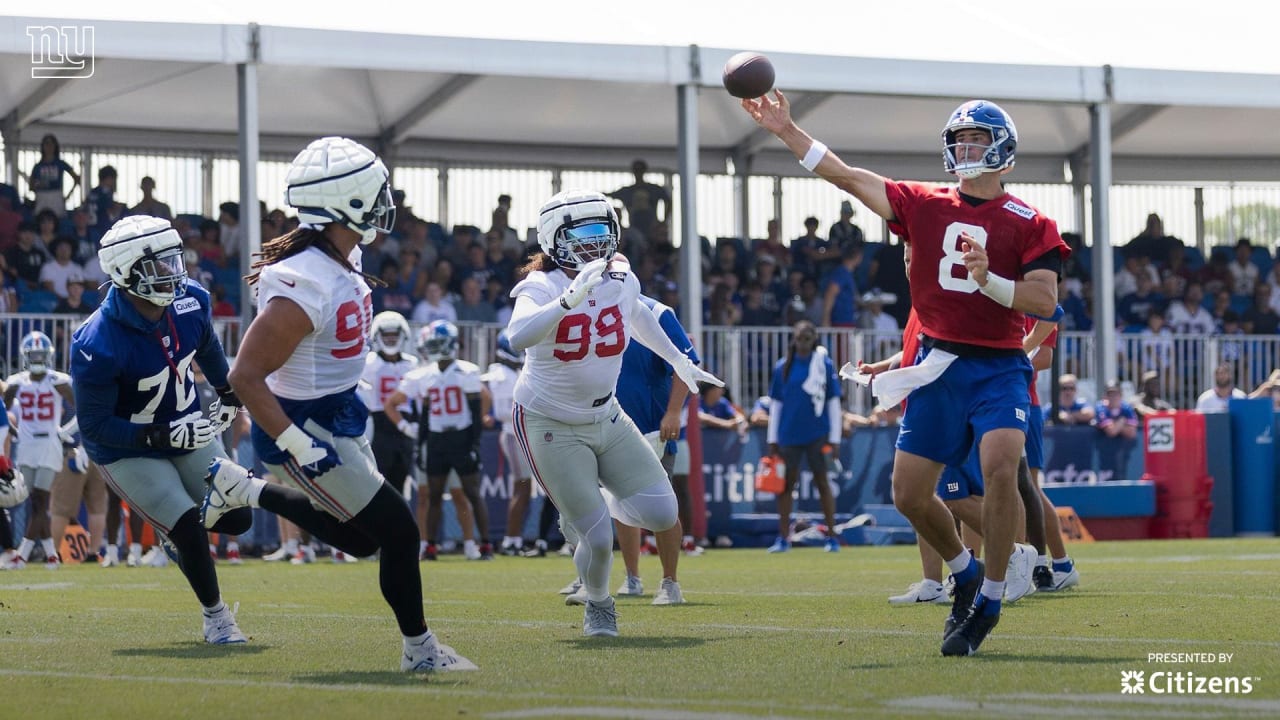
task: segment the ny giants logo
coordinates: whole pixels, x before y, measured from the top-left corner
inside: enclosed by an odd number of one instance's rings
[[[31,79],[84,79],[94,76],[94,26],[71,26],[33,25],[26,27],[26,33],[31,40]]]

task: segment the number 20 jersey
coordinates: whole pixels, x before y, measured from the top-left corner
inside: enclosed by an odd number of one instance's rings
[[[526,362],[515,388],[515,401],[525,408],[566,424],[586,424],[600,422],[615,413],[612,403],[603,402],[615,389],[630,334],[631,313],[637,309],[640,285],[626,264],[615,261],[605,273],[605,278],[578,307],[568,312],[553,331],[540,342],[526,350]],[[511,296],[528,295],[540,305],[554,303],[572,281],[558,268],[550,272],[533,271],[512,290]]]
[[[911,245],[910,283],[912,304],[930,338],[997,348],[1021,348],[1025,314],[1003,306],[983,294],[964,266],[961,233],[966,233],[987,250],[990,271],[1011,280],[1020,280],[1024,266],[1057,248],[1064,259],[1070,253],[1053,221],[1022,201],[1007,193],[976,206],[969,205],[954,187],[933,186],[921,183],[886,181],[885,189],[896,219],[889,227]]]

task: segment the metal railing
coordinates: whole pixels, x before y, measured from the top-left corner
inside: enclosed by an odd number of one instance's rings
[[[1163,335],[1156,337],[1125,333],[1117,337],[1119,379],[1131,394],[1139,389],[1141,376],[1148,371],[1156,371],[1162,397],[1178,408],[1193,409],[1198,396],[1213,385],[1214,368],[1223,360],[1233,363],[1236,385],[1248,393],[1280,365],[1280,335]],[[704,343],[697,347],[705,366],[725,380],[732,400],[747,411],[761,395],[768,395],[773,366],[787,355],[791,334],[790,327],[744,327],[712,326],[704,327]],[[21,369],[19,350],[22,337],[31,331],[40,330],[53,340],[56,353],[55,366],[67,370],[71,335],[85,319],[78,315],[0,313],[0,363],[6,376]],[[827,348],[837,369],[845,362],[877,361],[901,350],[901,333],[880,333],[851,329],[824,328],[819,331],[820,343]],[[1106,380],[1095,376],[1095,335],[1090,332],[1062,332],[1057,348],[1061,371],[1080,377],[1080,398],[1096,401]],[[499,325],[460,324],[460,357],[484,367],[493,360]],[[240,336],[239,318],[217,318],[214,325],[229,357],[237,353]],[[869,391],[844,382],[845,408],[862,414],[870,412],[874,403]],[[1050,372],[1042,372],[1038,378],[1041,400],[1048,404]]]

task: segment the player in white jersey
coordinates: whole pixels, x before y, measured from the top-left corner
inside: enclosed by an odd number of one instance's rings
[[[529,274],[511,291],[516,303],[507,330],[513,349],[527,351],[526,366],[516,383],[513,423],[534,475],[560,511],[566,531],[576,536],[575,564],[588,594],[583,627],[585,635],[617,636],[616,610],[608,589],[613,541],[611,515],[631,525],[664,531],[676,525],[677,500],[660,461],[613,396],[625,348],[632,336],[663,357],[695,394],[700,380],[723,386],[722,382],[697,367],[671,343],[650,310],[640,302],[640,284],[621,257],[610,267],[617,249],[619,230],[616,214],[603,194],[584,191],[565,191],[551,198],[539,212],[538,237],[543,253],[524,268]],[[612,496],[608,506],[597,485],[606,487]]]
[[[521,553],[524,543],[522,533],[531,496],[531,473],[528,461],[520,449],[513,422],[514,388],[525,359],[525,353],[513,350],[507,333],[503,331],[498,335],[494,362],[490,364],[483,378],[487,384],[493,399],[493,412],[485,417],[486,425],[501,424],[499,439],[499,450],[507,474],[509,497],[506,531],[500,551],[503,555],[515,556]]]
[[[370,414],[372,430],[371,446],[379,471],[391,486],[402,490],[408,499],[408,482],[414,479],[413,456],[416,436],[416,417],[402,418],[407,430],[402,430],[397,423],[390,421],[383,409],[384,402],[395,392],[406,373],[418,366],[418,358],[406,351],[411,341],[412,332],[405,317],[396,311],[385,311],[375,316],[370,331],[371,350],[367,355],[361,381],[362,395]],[[415,514],[421,536],[426,536],[426,496],[420,492]],[[400,408],[402,415],[409,411],[409,405]]]
[[[327,137],[313,142],[294,159],[287,176],[286,203],[299,210],[300,228],[264,244],[249,283],[256,284],[258,314],[246,331],[229,380],[254,419],[252,436],[255,452],[271,473],[293,487],[269,485],[227,461],[211,465],[212,482],[201,511],[207,526],[229,508],[251,504],[281,515],[346,553],[359,557],[380,553],[380,586],[403,635],[402,671],[474,670],[476,666],[438,642],[424,620],[421,579],[417,566],[418,531],[412,515],[399,493],[384,482],[364,434],[369,411],[356,392],[365,364],[367,331],[371,322],[371,289],[359,268],[360,248],[391,228],[395,216],[386,168],[373,152],[348,138]]]
[[[24,370],[5,379],[4,400],[7,407],[13,408],[18,419],[15,463],[31,488],[32,508],[26,531],[13,563],[24,566],[35,544],[39,542],[44,550],[46,568],[55,569],[60,563],[55,540],[51,535],[50,512],[51,490],[54,478],[64,465],[64,438],[71,443],[71,432],[62,429],[63,402],[74,406],[70,375],[52,369],[54,350],[51,339],[40,331],[28,333],[21,341],[20,350]],[[105,522],[95,524],[96,534],[90,539],[100,540]]]
[[[482,430],[482,419],[488,410],[489,394],[482,382],[479,368],[473,363],[457,359],[459,330],[449,321],[437,320],[421,330],[416,348],[427,362],[406,374],[399,387],[383,404],[389,421],[398,426],[405,424],[398,407],[407,401],[413,401],[423,408],[421,422],[426,426],[417,429],[428,483],[427,557],[435,556],[442,520],[443,495],[451,471],[457,473],[463,491],[470,503],[480,539],[479,549],[471,538],[465,538],[464,550],[468,559],[491,560],[493,556],[489,535],[488,510],[480,494],[480,470],[479,447]]]

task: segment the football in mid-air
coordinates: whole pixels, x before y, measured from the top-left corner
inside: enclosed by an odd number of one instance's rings
[[[741,52],[731,57],[724,67],[722,81],[727,91],[736,98],[756,98],[764,95],[773,88],[775,80],[775,70],[769,59],[760,53],[750,52]]]

